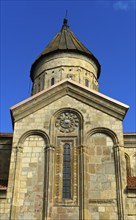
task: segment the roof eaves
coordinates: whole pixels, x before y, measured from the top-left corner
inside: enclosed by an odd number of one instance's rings
[[[0,132],[0,137],[13,137],[13,133],[8,133]]]

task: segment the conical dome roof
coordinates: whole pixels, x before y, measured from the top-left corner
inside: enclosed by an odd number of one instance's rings
[[[64,19],[63,25],[61,29],[53,39],[48,45],[42,52],[40,55],[33,64],[31,70],[31,74],[32,76],[33,69],[38,61],[39,61],[44,57],[52,53],[61,52],[73,52],[80,53],[88,57],[93,60],[98,68],[98,77],[99,79],[100,71],[100,65],[96,57],[82,44],[70,29],[70,28],[67,23],[67,19]]]

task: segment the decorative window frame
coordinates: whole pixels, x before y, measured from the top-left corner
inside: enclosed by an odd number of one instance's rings
[[[55,112],[51,119],[50,126],[50,141],[55,148],[54,163],[54,183],[53,192],[54,196],[53,200],[55,206],[79,206],[80,199],[79,198],[79,181],[80,183],[79,176],[79,146],[81,146],[83,142],[83,117],[81,113],[77,110],[73,108],[62,108]],[[72,181],[71,186],[71,199],[63,199],[62,196],[62,186],[63,162],[63,145],[66,143],[70,143],[72,147],[71,148],[71,173],[72,177],[71,180]],[[70,127],[70,131],[67,127],[67,125],[65,129],[65,121],[60,117],[62,113],[67,113],[68,111],[71,115],[71,113],[77,117],[67,118],[66,116],[66,118],[71,120],[72,125],[75,128],[71,130],[71,125]],[[76,120],[78,117],[79,121],[78,126],[76,124]],[[59,129],[62,127],[64,130]]]
[[[79,171],[78,164],[78,154],[77,141],[77,137],[65,137],[61,136],[59,137],[58,138],[58,143],[56,147],[55,164],[55,204],[58,205],[69,205],[73,206],[74,205],[78,205],[78,190],[79,192],[78,183],[78,176]],[[70,145],[71,155],[70,154],[71,160],[71,190],[70,188],[71,193],[71,197],[72,198],[68,199],[63,198],[63,149],[65,143],[67,143]]]
[[[63,176],[62,174],[63,178],[62,191],[62,198],[65,199],[71,199],[71,181],[72,183],[71,178],[71,147],[69,143],[64,143],[63,148]],[[70,169],[67,169],[68,168]]]

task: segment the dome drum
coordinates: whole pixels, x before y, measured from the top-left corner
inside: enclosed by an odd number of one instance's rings
[[[51,55],[47,58],[43,59],[42,60],[36,67],[34,72],[33,73],[33,89],[32,94],[34,94],[53,85],[58,82],[67,78],[75,81],[83,85],[95,90],[98,90],[97,73],[97,67],[93,61],[92,61],[88,58],[80,54],[65,52],[62,53],[59,53]]]

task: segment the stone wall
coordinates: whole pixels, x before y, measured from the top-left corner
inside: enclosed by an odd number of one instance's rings
[[[126,196],[123,193],[126,186],[126,167],[123,143],[122,122],[119,120],[97,109],[66,95],[65,96],[21,119],[15,123],[11,162],[10,167],[9,184],[7,198],[1,202],[1,220],[7,220],[11,218],[13,220],[19,220],[23,219],[28,220],[32,219],[39,220],[44,218],[50,220],[60,219],[61,220],[67,219],[94,220],[124,219],[123,216],[127,216],[126,212],[125,201]],[[60,200],[55,200],[57,194],[55,188],[57,183],[55,174],[57,168],[56,164],[57,148],[59,145],[57,140],[65,140],[73,140],[74,145],[77,149],[75,151],[75,171],[73,165],[71,172],[75,172],[73,178],[77,178],[73,185],[76,194],[72,197],[71,201],[63,201],[62,196],[62,190],[58,195]],[[80,118],[80,124],[78,133],[73,133],[77,131],[70,130],[66,133],[57,126],[59,113],[67,111],[71,111]],[[121,196],[124,196],[122,201]]]
[[[117,189],[116,187],[115,166],[114,145],[113,141],[108,135],[100,133],[96,133],[90,137],[88,141],[88,146],[89,162],[88,160],[89,172],[88,189],[89,199],[90,213],[91,219],[95,220],[100,219],[109,219],[114,220],[118,219],[117,214],[117,206],[116,193]]]
[[[72,79],[72,80],[81,84],[81,85],[85,85],[90,88],[94,90],[98,91],[97,70],[97,68],[95,64],[88,58],[80,54],[72,53],[67,53],[62,53],[55,55],[49,56],[49,59],[45,58],[37,67],[33,74],[33,84],[32,93],[33,95],[41,91],[42,90],[47,88],[56,83],[68,78],[68,79]]]
[[[131,177],[135,177],[136,180],[136,133],[125,133],[124,136],[124,148],[126,163],[126,167],[127,173],[126,180],[128,177],[131,181]],[[125,203],[126,203],[127,216],[128,220],[135,220],[136,218],[136,184],[135,185],[130,182],[130,186],[125,185],[127,186],[126,187],[124,191],[126,195]],[[134,182],[136,183],[136,181]]]

